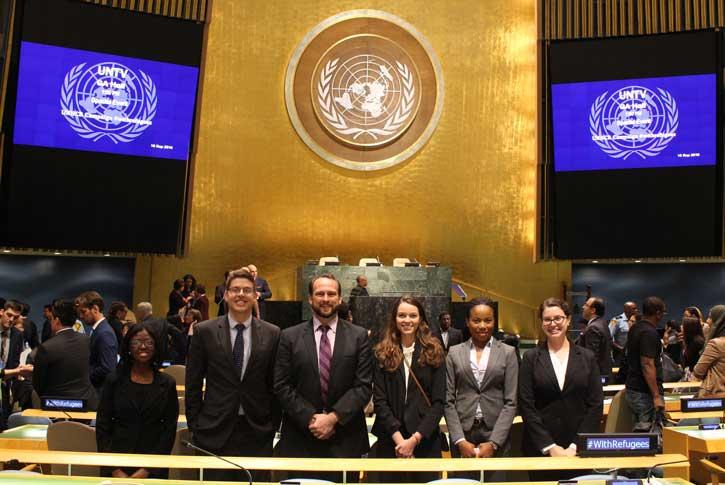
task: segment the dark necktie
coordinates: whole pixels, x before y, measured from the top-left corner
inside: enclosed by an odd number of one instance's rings
[[[243,366],[244,356],[244,344],[243,333],[246,328],[243,324],[240,323],[235,326],[237,330],[237,334],[235,340],[233,350],[233,358],[234,364],[241,375]]]
[[[330,373],[331,351],[331,346],[327,334],[330,328],[326,324],[319,327],[321,334],[319,349],[319,365],[320,383],[323,406],[327,406],[328,389]]]

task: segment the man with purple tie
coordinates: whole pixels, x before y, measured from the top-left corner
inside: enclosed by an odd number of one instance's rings
[[[369,447],[364,410],[371,397],[372,362],[366,329],[337,318],[337,307],[341,300],[340,284],[333,275],[325,274],[312,278],[308,288],[313,319],[282,331],[274,374],[274,390],[283,411],[283,422],[279,450],[282,456],[316,458],[333,458],[360,457],[369,451]],[[311,474],[294,473],[295,477],[304,478],[310,476],[341,483],[342,474],[320,472]]]

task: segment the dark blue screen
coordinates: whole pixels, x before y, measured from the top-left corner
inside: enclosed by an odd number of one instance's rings
[[[642,168],[697,166],[716,165],[716,74],[679,76],[555,84],[551,85],[554,152],[554,167],[556,172]]]
[[[168,63],[47,45],[23,41],[21,45],[17,97],[13,140],[15,144],[182,160],[188,160],[199,68]]]

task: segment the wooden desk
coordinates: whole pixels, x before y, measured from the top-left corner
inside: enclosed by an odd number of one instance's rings
[[[0,448],[7,449],[18,449],[47,450],[47,443],[46,439],[47,433],[47,425],[24,425],[6,431],[0,434]]]
[[[72,412],[50,411],[35,409],[27,409],[22,412],[22,416],[39,417],[47,417],[53,419],[93,420],[96,419],[96,412],[91,411],[87,412]],[[186,415],[180,414],[177,421],[181,423],[186,423]]]
[[[479,459],[421,459],[409,460],[362,458],[358,459],[257,458],[243,457],[227,457],[232,461],[252,470],[309,471],[331,471],[346,472],[369,471],[463,471],[496,470],[557,470],[562,469],[581,470],[617,468],[648,468],[659,463],[686,459],[682,454],[666,454],[646,457],[618,457],[596,458],[566,457],[497,458]],[[175,468],[184,469],[234,469],[234,466],[212,457],[183,455],[151,455],[24,450],[0,450],[0,462],[15,459],[23,463],[60,464],[75,465],[133,467]]]
[[[663,427],[663,448],[665,453],[678,453],[688,457],[693,465],[688,476],[684,476],[684,469],[672,468],[665,471],[665,477],[678,476],[690,480],[690,478],[701,483],[708,483],[709,475],[698,461],[706,454],[719,453],[725,453],[725,430],[719,430],[703,431],[693,427]]]
[[[674,421],[679,421],[683,419],[690,418],[696,419],[703,418],[721,418],[724,416],[723,411],[707,411],[689,412],[673,411],[666,413],[666,417]]]
[[[25,485],[98,485],[100,479],[96,477],[88,477],[40,475],[4,475],[0,474],[0,485],[17,485],[21,483]],[[201,481],[173,480],[145,479],[133,479],[132,482],[143,485],[199,485]],[[682,479],[673,478],[664,480],[666,485],[693,485]],[[227,482],[203,481],[204,485],[239,485],[239,482]],[[604,485],[606,481],[600,480],[586,480],[578,483],[589,485]],[[119,479],[105,478],[102,480],[114,483],[125,484],[129,484],[129,479]],[[525,482],[534,485],[557,485],[557,482]],[[255,485],[280,485],[276,482],[272,483],[262,482],[255,482]],[[511,485],[511,482],[505,484],[492,482],[486,482],[486,485]]]
[[[690,381],[688,382],[671,382],[663,383],[663,387],[665,390],[670,389],[698,388],[699,388],[702,382],[698,381]],[[606,393],[615,393],[625,388],[625,384],[616,384],[610,385],[603,386],[603,391]]]

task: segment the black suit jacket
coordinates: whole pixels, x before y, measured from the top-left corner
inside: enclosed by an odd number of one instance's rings
[[[92,332],[90,338],[90,352],[89,356],[90,374],[91,383],[100,392],[106,377],[115,369],[117,362],[117,341],[115,333],[107,321],[104,318]]]
[[[95,410],[98,404],[96,393],[91,383],[89,375],[89,339],[86,335],[76,332],[71,328],[60,332],[53,338],[45,341],[38,347],[34,362],[32,385],[39,396],[75,398],[87,399],[89,410]]]
[[[597,317],[584,329],[577,340],[577,344],[590,350],[593,352],[597,360],[601,376],[611,376],[612,372],[611,347],[611,333],[609,329],[608,322],[602,317]]]
[[[258,301],[260,316],[263,319],[266,315],[266,300],[272,297],[272,293],[268,283],[264,278],[258,277],[255,280],[255,285],[256,289],[260,294]]]
[[[12,325],[9,329],[10,333],[8,343],[9,347],[8,352],[8,357],[3,368],[12,369],[19,367],[19,359],[24,347],[24,337],[22,333],[14,327]]]
[[[104,385],[97,414],[96,427],[96,439],[99,452],[154,454],[170,454],[175,440],[178,416],[178,397],[175,380],[167,374],[158,371],[154,376],[153,383],[147,386],[147,393],[144,398],[144,402],[140,404],[133,399],[134,393],[130,391],[132,384],[129,377],[115,373],[110,375]],[[163,476],[164,473],[155,472],[153,476]]]
[[[524,422],[523,451],[526,456],[541,456],[541,450],[554,443],[565,448],[576,442],[577,434],[584,432],[598,432],[603,412],[603,393],[598,366],[594,354],[587,349],[571,344],[565,379],[564,388],[560,391],[547,346],[540,346],[525,352],[519,373],[519,393],[518,400],[519,410]]]
[[[282,456],[301,457],[359,457],[369,451],[369,445],[364,410],[371,397],[372,362],[366,329],[338,319],[332,358],[327,402],[322,403],[317,352],[312,320],[284,329],[281,336],[274,375],[274,389],[283,411],[283,423],[279,449]],[[308,425],[313,415],[324,411],[337,413],[339,420],[334,434],[329,440],[318,440],[309,432]]]
[[[273,440],[281,419],[281,411],[273,393],[273,370],[281,330],[274,325],[253,317],[251,324],[251,353],[242,379],[234,365],[228,316],[224,316],[200,323],[195,326],[189,351],[186,372],[186,416],[195,441],[200,446],[218,450],[223,448],[232,433],[241,404],[249,424],[259,437],[260,446]],[[204,377],[206,381],[205,393],[201,391]]]
[[[37,327],[31,319],[27,318],[24,322],[24,339],[28,344],[31,349],[35,349],[40,343]]]
[[[215,288],[215,295],[214,300],[218,305],[218,311],[217,316],[221,316],[227,313],[226,304],[224,298],[224,294],[226,290],[226,283],[219,284]]]
[[[406,439],[417,431],[423,436],[422,447],[430,451],[430,455],[440,457],[440,438],[439,423],[443,414],[446,392],[446,368],[444,360],[437,368],[426,366],[421,367],[418,362],[421,349],[420,343],[416,342],[411,364],[414,372],[432,405],[428,406],[425,399],[421,394],[412,376],[409,377],[407,385],[407,401],[405,400],[406,392],[404,363],[396,371],[390,372],[382,369],[378,361],[374,358],[374,396],[375,421],[371,432],[381,440],[392,441],[392,435],[397,431],[402,431],[403,426],[407,433],[403,433]]]
[[[446,353],[448,352],[449,348],[455,345],[459,344],[463,342],[463,335],[462,331],[451,326],[448,331],[448,346],[443,341],[441,330],[433,331],[433,335],[437,338],[443,347]]]

